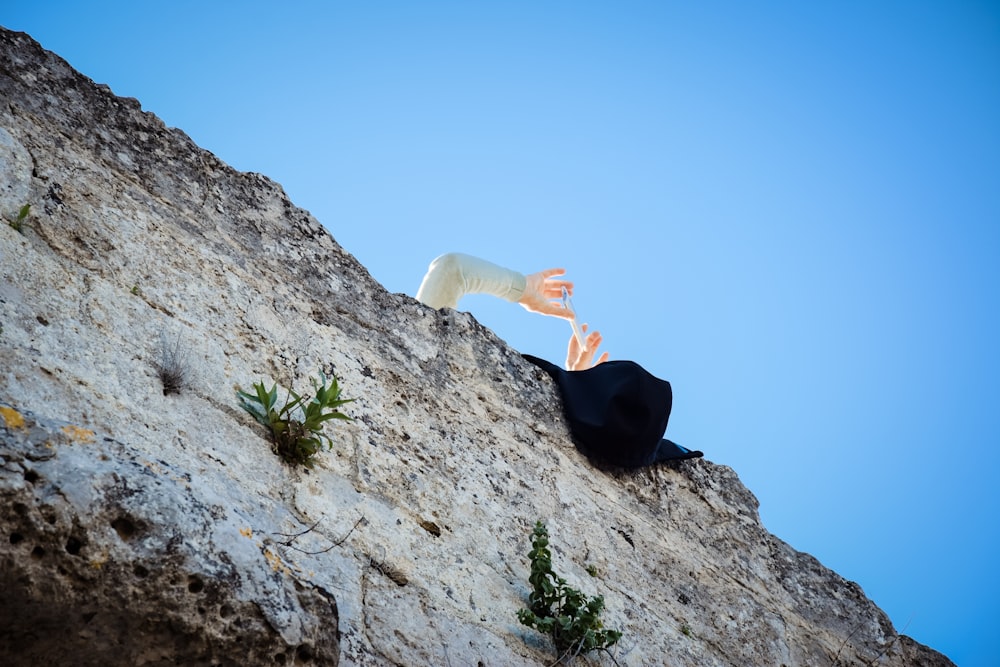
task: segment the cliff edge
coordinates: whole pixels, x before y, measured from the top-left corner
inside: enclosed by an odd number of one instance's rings
[[[861,589],[769,533],[760,524],[756,500],[728,467],[701,460],[631,472],[595,468],[572,446],[552,381],[465,312],[430,310],[405,295],[388,294],[334,239],[337,220],[323,226],[263,175],[235,171],[129,99],[116,97],[22,34],[0,29],[0,359],[0,580],[6,598],[0,609],[0,660],[3,664],[148,665],[545,665],[555,660],[548,640],[518,623],[515,612],[526,604],[530,532],[537,518],[548,523],[556,570],[584,592],[604,595],[606,624],[625,633],[612,655],[621,665],[952,665],[946,657],[901,635]],[[264,430],[238,405],[235,390],[261,380],[302,391],[320,370],[339,376],[353,421],[327,426],[336,444],[311,470],[290,467],[274,455]],[[183,370],[178,390],[165,393],[161,377],[165,364]],[[19,231],[9,224],[26,204],[31,208]]]

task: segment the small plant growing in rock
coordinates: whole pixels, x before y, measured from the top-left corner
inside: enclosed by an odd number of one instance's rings
[[[620,639],[622,635],[618,630],[604,630],[600,615],[605,605],[602,595],[589,598],[578,590],[568,587],[566,580],[556,575],[552,569],[548,532],[542,521],[537,521],[534,527],[532,545],[529,555],[531,566],[529,581],[533,589],[529,597],[529,607],[518,610],[517,617],[521,623],[551,637],[559,655],[557,663],[594,650],[606,650]]]
[[[310,377],[315,393],[312,398],[289,391],[285,403],[279,407],[277,385],[268,390],[262,382],[253,384],[254,394],[237,390],[243,407],[260,423],[269,428],[275,452],[288,462],[312,467],[315,455],[321,450],[324,442],[330,450],[333,446],[332,439],[323,432],[324,423],[332,419],[349,420],[353,419],[337,410],[340,406],[356,399],[340,399],[341,392],[336,376],[329,379],[320,371],[321,382]]]
[[[30,204],[26,204],[20,209],[16,219],[8,221],[9,226],[18,232],[23,234],[24,222],[30,212]]]
[[[171,343],[165,337],[161,339],[159,354],[155,368],[162,385],[164,395],[180,394],[188,382],[190,373],[188,360],[185,349],[182,347],[180,335]]]

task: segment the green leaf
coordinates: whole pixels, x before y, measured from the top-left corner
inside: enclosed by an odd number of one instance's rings
[[[324,447],[333,448],[333,439],[323,431],[323,425],[332,419],[349,420],[352,418],[334,409],[355,399],[340,399],[340,389],[335,376],[328,381],[321,369],[320,374],[321,382],[309,378],[316,393],[314,397],[299,394],[290,389],[284,403],[278,408],[278,390],[276,382],[268,390],[263,382],[253,384],[256,396],[238,389],[238,397],[242,406],[260,422],[270,428],[275,451],[289,462],[312,466],[312,458]],[[304,419],[299,422],[298,415]]]
[[[603,624],[599,616],[604,607],[603,597],[598,595],[591,598],[580,591],[570,587],[565,579],[556,575],[551,568],[551,554],[547,548],[549,543],[547,530],[540,520],[534,525],[532,547],[529,553],[531,564],[529,582],[533,589],[529,596],[530,610],[519,610],[518,617],[522,623],[551,637],[560,656],[571,650],[577,654],[608,647],[618,641],[622,634],[617,631],[602,631]]]

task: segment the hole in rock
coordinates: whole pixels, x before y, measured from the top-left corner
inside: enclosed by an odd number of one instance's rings
[[[204,588],[204,584],[201,579],[193,575],[188,577],[188,588],[189,592],[194,593],[200,593]]]
[[[40,546],[36,546],[31,553],[32,558],[39,559],[45,556],[45,549]]]
[[[221,618],[225,619],[231,617],[234,613],[233,608],[229,605],[223,605],[220,609],[219,614]]]
[[[140,564],[136,564],[133,568],[133,572],[136,576],[140,578],[144,578],[148,576],[149,572],[147,568]]]
[[[419,524],[423,529],[435,537],[441,537],[441,530],[439,526],[434,522],[425,520],[420,520]]]
[[[11,544],[17,544],[24,540],[24,538],[21,534],[17,533],[13,533],[9,536],[9,540]]]
[[[274,662],[279,665],[286,665],[286,657],[284,653],[279,653],[274,656]]]
[[[308,662],[312,660],[314,656],[312,647],[308,645],[304,644],[299,646],[296,650],[296,659],[304,662]]]
[[[72,555],[79,555],[82,547],[82,542],[74,537],[70,537],[67,541],[65,548],[68,553]]]
[[[126,541],[132,538],[136,531],[135,525],[128,519],[124,517],[119,517],[112,522],[111,525],[115,530],[121,539]]]
[[[28,483],[35,484],[40,478],[39,474],[35,471],[31,469],[27,469],[24,473],[24,478]]]

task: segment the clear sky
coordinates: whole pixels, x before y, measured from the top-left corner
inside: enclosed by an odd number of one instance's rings
[[[961,667],[1000,666],[1000,435],[1000,325],[1000,5],[986,0],[786,2],[237,2],[59,2],[7,0],[0,11],[0,25],[27,32],[87,76],[140,103],[239,170],[261,172],[282,184],[294,203],[312,212],[387,290],[414,295],[430,259],[448,250],[464,251],[525,272],[563,265],[576,283],[578,312],[603,335],[612,357],[635,359],[674,385],[675,404],[667,436],[733,469],[761,501],[760,513],[769,531],[860,585],[902,632],[945,653]],[[561,361],[570,327],[480,295],[460,303],[517,350]]]

